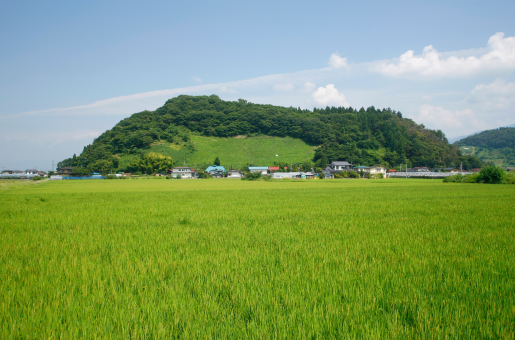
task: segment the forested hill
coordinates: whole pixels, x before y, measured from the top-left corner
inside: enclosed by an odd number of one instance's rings
[[[502,127],[497,129],[483,131],[474,135],[462,139],[454,143],[456,145],[462,150],[463,154],[469,154],[474,156],[487,163],[493,163],[500,166],[515,166],[515,127]]]
[[[403,118],[401,113],[391,109],[328,107],[324,109],[304,110],[299,108],[254,104],[242,99],[235,102],[221,100],[218,96],[190,96],[182,95],[166,101],[165,105],[153,111],[143,111],[121,121],[114,127],[96,138],[92,144],[85,147],[81,155],[64,160],[59,166],[82,166],[94,171],[118,168],[119,155],[138,154],[156,143],[189,142],[191,150],[195,150],[195,145],[190,140],[190,134],[219,137],[245,136],[255,136],[262,135],[299,138],[311,145],[317,146],[313,161],[321,168],[333,160],[346,160],[356,164],[368,165],[381,164],[392,166],[407,162],[411,166],[442,166],[463,163],[465,167],[475,167],[481,164],[475,157],[461,156],[457,147],[449,144],[442,131],[431,130],[408,119]]]
[[[515,148],[515,127],[503,127],[496,129],[483,131],[475,135],[469,136],[454,143],[459,146],[472,146],[486,148]]]

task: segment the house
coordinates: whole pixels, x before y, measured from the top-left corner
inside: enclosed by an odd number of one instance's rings
[[[444,171],[446,172],[457,173],[461,171],[457,168],[451,167],[447,167],[449,168],[445,168]]]
[[[395,169],[390,169],[389,172],[397,172],[397,170]]]
[[[281,168],[277,167],[269,167],[268,169],[271,173],[275,171],[277,171]]]
[[[214,178],[223,178],[224,176],[224,171],[220,170],[214,170],[210,172],[210,175]]]
[[[20,170],[4,170],[3,173],[6,174],[17,174],[22,175],[20,174],[25,174],[24,171]]]
[[[384,176],[382,177],[386,177],[386,168],[382,166],[377,165],[373,165],[375,166],[370,167],[369,173],[372,175],[376,175],[381,174]]]
[[[301,175],[301,178],[312,179],[314,179],[316,175],[315,173],[311,172],[306,172]]]
[[[228,175],[227,178],[243,178],[244,176],[244,172],[237,170],[233,169],[228,171]]]
[[[328,165],[328,167],[334,170],[341,170],[339,171],[348,170],[352,170],[353,166],[352,164],[347,162],[348,161],[334,161]]]
[[[168,172],[171,176],[172,177],[177,178],[175,177],[179,176],[182,178],[195,178],[196,173],[195,170],[190,167],[175,167],[172,169],[168,170]]]
[[[214,165],[210,166],[204,171],[213,177],[216,178],[222,178],[224,173],[226,172],[225,168],[223,166],[219,166]]]
[[[416,172],[429,172],[430,170],[429,171],[428,167],[415,167],[414,170]]]
[[[333,161],[332,163],[328,164],[326,168],[323,171],[325,178],[334,178],[334,175],[342,171],[352,171],[353,166],[351,163],[344,161]]]
[[[353,170],[365,172],[369,172],[370,171],[370,167],[364,166],[357,166],[353,167]]]
[[[39,175],[39,171],[36,169],[27,169],[25,172],[25,174],[35,175]]]
[[[61,167],[63,168],[58,168],[58,171],[55,173],[58,175],[71,175],[72,171],[73,171],[73,167]]]
[[[248,166],[249,170],[252,173],[261,173],[261,175],[267,175],[268,167],[252,167]]]

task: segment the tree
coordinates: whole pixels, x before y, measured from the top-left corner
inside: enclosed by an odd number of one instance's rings
[[[136,171],[146,172],[148,174],[164,172],[173,167],[173,161],[171,157],[165,156],[159,153],[151,152],[147,154],[142,154],[140,158],[135,160],[128,165],[129,170],[133,172]]]
[[[77,176],[81,177],[85,176],[89,176],[90,172],[87,168],[78,167],[74,167],[72,170],[72,176]]]
[[[214,161],[213,165],[220,166],[221,165],[220,161],[218,157],[216,157],[216,159]]]
[[[479,174],[478,181],[480,182],[492,184],[497,184],[502,183],[505,176],[505,174],[504,170],[500,167],[493,165],[491,166],[487,166],[481,169],[480,173]]]

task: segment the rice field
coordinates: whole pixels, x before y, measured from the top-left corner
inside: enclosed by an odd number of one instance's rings
[[[0,191],[0,339],[111,338],[115,339],[232,338],[280,339],[391,338],[515,338],[515,185],[456,184],[417,179],[277,181],[255,182],[221,179],[217,180],[147,180],[49,181],[37,185],[17,186]]]

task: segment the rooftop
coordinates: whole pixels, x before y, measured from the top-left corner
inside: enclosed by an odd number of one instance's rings
[[[210,166],[205,170],[205,171],[209,173],[209,172],[217,170],[215,171],[221,171],[225,172],[226,171],[224,167],[223,166],[219,166],[214,165]]]

